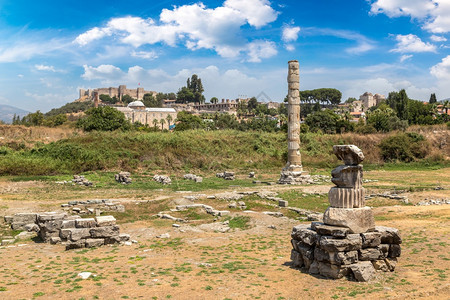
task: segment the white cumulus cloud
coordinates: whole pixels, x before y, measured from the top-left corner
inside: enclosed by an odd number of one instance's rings
[[[431,67],[430,72],[432,75],[439,79],[443,79],[450,80],[450,55],[449,55],[444,58],[443,58],[441,62]]]
[[[421,22],[424,29],[434,33],[445,33],[450,32],[450,0],[375,0],[371,5],[371,13],[376,14],[383,13],[390,17],[410,16],[411,18],[419,20]]]
[[[299,32],[300,32],[300,27],[296,26],[284,26],[282,34],[282,40],[285,42],[293,42],[297,40]]]
[[[413,57],[413,55],[405,55],[407,54],[403,55],[400,57],[400,62],[403,62]]]
[[[41,71],[47,71],[56,72],[55,68],[52,66],[42,65],[42,64],[40,65],[35,65],[36,70]]]
[[[246,39],[240,27],[248,25],[257,29],[270,23],[277,19],[278,13],[271,6],[268,0],[227,0],[221,6],[214,8],[208,8],[202,2],[189,5],[175,6],[171,9],[163,9],[158,20],[140,18],[131,16],[111,19],[103,28],[95,27],[79,35],[74,41],[82,47],[100,38],[110,37],[123,43],[137,48],[143,45],[151,45],[162,43],[172,46],[182,43],[190,50],[205,49],[213,50],[223,57],[234,57],[246,52],[250,61],[259,61],[267,56],[267,51],[258,51],[263,55],[255,58],[255,51],[251,52],[255,48],[250,45],[257,41],[250,41]]]
[[[391,50],[391,52],[409,53],[430,52],[435,52],[436,50],[436,46],[432,44],[427,42],[427,43],[423,42],[418,36],[412,34],[404,35],[400,35],[400,34],[396,36],[397,43],[396,48]]]
[[[446,38],[442,36],[433,35],[429,38],[433,41],[436,42],[443,42],[447,41],[447,38]]]

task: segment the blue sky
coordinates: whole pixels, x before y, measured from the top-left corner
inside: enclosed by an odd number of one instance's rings
[[[439,99],[450,98],[450,0],[277,0],[178,1],[54,1],[0,0],[0,104],[7,104],[31,111],[47,111],[78,98],[78,89],[126,85],[130,88],[140,87],[161,92],[176,92],[192,74],[197,73],[203,81],[206,98],[236,98],[240,96],[256,96],[263,92],[274,101],[282,101],[287,91],[287,60],[296,59],[300,61],[301,89],[329,87],[341,90],[345,99],[358,96],[366,91],[384,94],[404,88],[411,98],[427,101],[433,91]]]

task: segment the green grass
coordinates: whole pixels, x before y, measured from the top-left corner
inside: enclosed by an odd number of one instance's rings
[[[289,202],[289,206],[294,207],[315,211],[320,212],[324,212],[328,208],[329,204],[328,198],[327,194],[322,194],[318,195],[312,194],[305,194],[304,192],[295,190],[288,190],[290,191],[281,192],[278,196]]]
[[[229,221],[229,227],[232,228],[237,229],[235,228],[242,229],[247,229],[250,227],[249,223],[251,219],[250,217],[246,216],[238,216],[236,217],[227,217],[225,220]]]
[[[228,169],[246,171],[253,170],[278,170],[285,164],[287,152],[286,141],[286,134],[282,132],[273,133],[249,131],[243,132],[230,130],[214,131],[193,130],[173,133],[153,132],[148,133],[136,132],[94,132],[75,136],[47,144],[37,143],[31,148],[3,146],[0,152],[0,175],[43,175],[70,174],[101,170],[120,170],[133,171],[138,169],[153,172],[163,170],[170,172],[201,172],[222,171]],[[360,146],[363,151],[368,154],[365,162],[369,169],[380,161],[379,152],[376,147],[385,135],[372,135],[368,136],[352,134],[340,135],[328,135],[312,133],[301,134],[303,164],[311,168],[329,168],[340,164],[332,152],[332,145],[350,143]],[[421,168],[425,166],[434,169],[444,167],[444,162],[426,158],[411,164],[385,164],[385,166],[395,168]]]

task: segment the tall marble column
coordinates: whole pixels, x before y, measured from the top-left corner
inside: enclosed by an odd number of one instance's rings
[[[310,178],[307,174],[303,172],[300,150],[300,103],[299,80],[299,64],[297,60],[292,60],[288,62],[289,67],[287,80],[288,82],[288,160],[286,165],[283,169],[279,181],[280,184],[299,184],[304,183]]]

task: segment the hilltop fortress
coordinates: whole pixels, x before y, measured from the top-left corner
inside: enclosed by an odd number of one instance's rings
[[[144,94],[151,94],[156,97],[157,91],[147,91],[142,88],[131,89],[127,89],[126,85],[121,85],[117,88],[112,87],[106,88],[86,89],[79,89],[79,97],[78,101],[93,100],[94,92],[97,92],[99,96],[103,94],[111,97],[115,97],[122,101],[123,96],[126,95],[138,100],[143,100]]]

